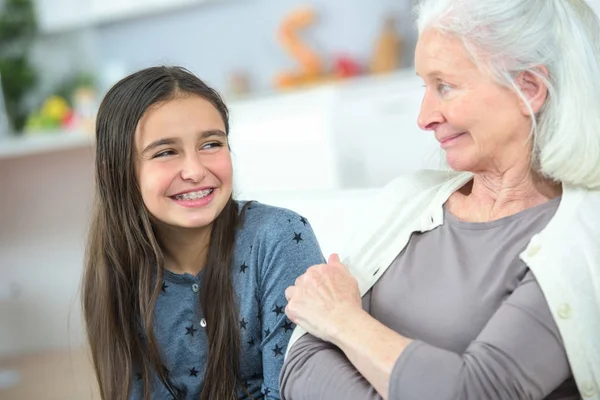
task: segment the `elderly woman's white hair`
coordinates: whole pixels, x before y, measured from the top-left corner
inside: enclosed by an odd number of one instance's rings
[[[511,87],[523,98],[513,79],[519,72],[528,71],[540,75],[540,66],[547,67],[549,96],[544,106],[533,121],[534,156],[533,160],[542,174],[551,179],[568,184],[600,189],[600,23],[597,16],[584,0],[420,0],[416,8],[419,34],[430,28],[460,38],[476,64],[483,71],[488,71],[501,84]]]

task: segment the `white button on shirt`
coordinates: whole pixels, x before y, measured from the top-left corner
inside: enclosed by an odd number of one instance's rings
[[[594,383],[590,381],[586,381],[581,385],[580,390],[581,394],[584,398],[588,398],[593,397],[596,393],[596,388]]]
[[[571,317],[572,312],[570,304],[566,303],[564,303],[559,306],[557,310],[557,314],[559,317],[563,319],[567,319]]]
[[[540,251],[541,247],[539,244],[531,244],[528,249],[527,251],[527,255],[530,257],[533,257]]]

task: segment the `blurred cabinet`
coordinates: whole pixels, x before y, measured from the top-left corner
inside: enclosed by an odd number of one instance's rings
[[[416,125],[424,89],[421,79],[409,70],[383,76],[367,77],[304,91],[244,102],[231,104],[231,143],[238,189],[243,190],[325,189],[381,187],[403,173],[425,168],[430,169],[444,168],[443,154],[432,132],[424,132]]]
[[[422,131],[416,124],[424,91],[422,80],[411,70],[387,76],[375,77],[363,82],[350,83],[339,88],[333,120],[336,144],[338,148],[339,163],[345,167],[340,170],[340,185],[345,188],[374,187],[383,186],[402,173],[424,168],[438,169],[443,167],[440,148],[432,133]]]
[[[221,0],[35,0],[36,10],[41,31],[45,33],[51,33],[77,29],[82,27],[117,21],[125,19],[136,18],[170,11],[210,1],[223,1]]]
[[[248,101],[230,103],[230,141],[235,174],[236,190],[241,191],[268,191],[318,189],[335,189],[340,187],[337,151],[331,117],[335,104],[335,87],[323,87],[310,90],[267,97]]]

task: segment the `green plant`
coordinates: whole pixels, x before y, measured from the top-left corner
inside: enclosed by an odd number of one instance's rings
[[[1,86],[3,90],[7,113],[15,131],[20,132],[24,125],[28,112],[24,99],[31,89],[33,89],[37,81],[37,76],[36,72],[29,62],[29,53],[37,32],[37,25],[32,0],[0,0],[0,68]]]

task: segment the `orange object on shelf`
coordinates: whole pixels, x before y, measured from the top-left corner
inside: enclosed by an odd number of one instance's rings
[[[402,46],[402,39],[396,30],[395,25],[396,20],[392,17],[386,17],[380,34],[377,39],[372,59],[370,65],[370,73],[377,74],[392,72],[400,67]]]
[[[323,62],[316,52],[309,48],[302,40],[299,36],[299,31],[314,23],[316,15],[313,9],[308,7],[303,7],[292,12],[284,18],[278,33],[278,38],[284,48],[298,63],[300,67],[298,71],[291,71],[280,73],[275,79],[275,85],[279,88],[287,88],[315,83],[322,79],[323,71]]]

